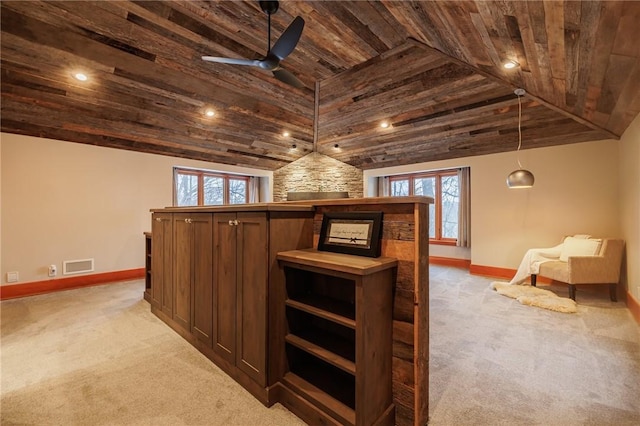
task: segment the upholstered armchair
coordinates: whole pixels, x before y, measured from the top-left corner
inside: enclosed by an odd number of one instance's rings
[[[613,302],[617,301],[617,285],[619,281],[624,247],[624,241],[619,239],[603,238],[596,255],[568,255],[565,262],[562,257],[558,260],[545,262],[540,265],[539,274],[531,274],[531,284],[536,287],[536,278],[540,276],[569,284],[569,297],[575,301],[577,284],[609,284],[610,290],[610,297]]]

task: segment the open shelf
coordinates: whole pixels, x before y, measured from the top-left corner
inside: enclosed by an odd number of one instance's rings
[[[323,409],[323,411],[331,413],[333,418],[337,418],[342,425],[355,425],[355,410],[342,403],[320,389],[294,373],[288,371],[283,378],[283,383],[297,394],[302,396]]]
[[[326,319],[350,328],[355,329],[356,324],[354,318],[355,310],[351,304],[338,302],[333,299],[324,298],[318,295],[315,299],[311,296],[298,296],[298,300],[290,299],[285,300],[286,305]]]
[[[355,376],[344,371],[288,343],[286,349],[290,371],[351,409],[355,409]]]
[[[291,307],[286,307],[286,316],[289,324],[288,333],[297,336],[315,345],[321,346],[331,352],[352,362],[355,362],[355,330],[314,315]]]
[[[354,362],[347,359],[339,355],[332,351],[328,350],[322,346],[318,345],[298,336],[289,333],[285,338],[286,342],[310,354],[315,356],[332,365],[339,368],[344,371],[355,376],[356,371]]]
[[[151,235],[148,231],[144,233],[145,241],[145,289],[144,296],[145,300],[151,302],[151,288],[152,272],[151,268],[152,262],[152,242]]]
[[[309,306],[309,310],[317,308],[319,313],[326,312],[332,313],[350,320],[355,320],[356,311],[355,304],[355,284],[353,280],[319,274],[304,270],[288,267],[285,268],[286,280],[286,286],[288,299]]]

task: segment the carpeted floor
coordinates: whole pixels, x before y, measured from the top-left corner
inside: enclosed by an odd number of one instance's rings
[[[143,281],[136,281],[1,302],[1,424],[66,425],[293,425],[304,424],[279,404],[267,409],[149,312],[149,305],[141,299]],[[577,292],[578,312],[570,315],[523,305],[488,288],[491,279],[473,276],[458,268],[430,267],[430,425],[640,425],[640,329],[622,302],[609,302],[607,293]],[[552,291],[566,297],[566,288],[560,287]]]
[[[1,425],[8,425],[237,425],[299,425],[305,424],[279,404],[269,409],[264,406],[152,314],[148,303],[141,298],[144,287],[143,280],[69,291],[2,302],[1,379]]]

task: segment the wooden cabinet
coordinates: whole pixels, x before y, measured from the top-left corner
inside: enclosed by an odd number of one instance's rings
[[[173,276],[172,272],[173,256],[173,221],[172,214],[168,213],[157,212],[152,214],[152,223],[151,244],[153,248],[151,256],[151,289],[150,293],[151,305],[159,309],[165,314],[172,318],[173,314]]]
[[[282,380],[284,392],[300,397],[284,398],[285,405],[309,422],[316,422],[324,416],[333,421],[348,425],[394,424],[394,406],[392,402],[392,293],[394,272],[398,260],[390,258],[370,258],[311,250],[284,251],[277,256],[285,271],[287,296],[285,304],[288,331],[285,337],[285,353],[288,370]],[[308,405],[315,406],[316,413],[309,415]],[[305,399],[306,403],[300,404],[300,398]]]
[[[278,401],[279,390],[274,390],[284,371],[282,353],[284,349],[284,312],[275,312],[272,304],[284,294],[284,274],[277,264],[276,254],[280,251],[311,247],[313,243],[313,210],[312,206],[263,205],[180,208],[168,208],[153,212],[152,292],[159,294],[159,301],[151,305],[151,311],[267,406]],[[271,359],[279,361],[272,365]],[[172,309],[161,309],[166,305]],[[156,291],[156,281],[160,290]]]
[[[191,331],[196,338],[211,345],[212,339],[212,281],[213,270],[212,266],[213,252],[213,222],[211,213],[175,213],[173,217],[174,243],[174,321],[185,329]]]
[[[151,291],[152,293],[151,279],[152,267],[151,269],[152,255],[152,247],[151,232],[144,232],[145,244],[145,289],[143,297],[147,302],[151,303]]]
[[[266,360],[268,269],[268,224],[266,212],[241,212],[237,213],[214,213],[214,293],[213,348],[215,352],[247,375],[261,386],[266,386]]]
[[[314,201],[314,206],[274,203],[231,206],[173,207],[152,210],[151,311],[264,404],[280,402],[311,424],[389,424],[395,415],[396,424],[426,424],[428,420],[428,315],[428,209],[432,199],[424,197],[375,198]],[[399,259],[401,265],[393,275],[393,267],[378,265],[383,260],[353,256],[349,262],[339,254],[323,252],[320,259],[295,258],[287,274],[302,275],[285,286],[285,271],[278,263],[278,253],[313,247],[317,242],[324,212],[335,211],[384,211],[382,255]],[[181,254],[174,253],[174,219],[175,214],[211,214],[213,254],[193,242],[179,244]],[[212,264],[211,299],[210,305],[204,282],[191,276],[181,280],[180,288],[190,291],[181,293],[181,306],[177,317],[190,322],[190,329],[174,320],[174,265],[181,265],[179,270],[198,275],[193,264],[201,261],[200,265]],[[389,337],[387,280],[394,281],[392,344]],[[389,352],[396,350],[392,358],[393,404],[388,404]],[[211,343],[206,340],[208,319],[207,305],[211,306]],[[303,292],[294,282],[314,284]],[[193,238],[185,228],[178,233]]]

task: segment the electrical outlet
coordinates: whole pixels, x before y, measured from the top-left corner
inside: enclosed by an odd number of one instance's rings
[[[57,274],[57,268],[55,264],[53,264],[48,267],[48,276],[51,277],[55,277]]]
[[[19,278],[19,273],[16,271],[12,272],[7,272],[7,283],[11,283],[18,282]]]

